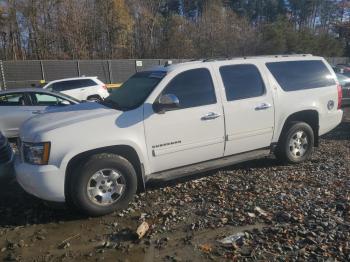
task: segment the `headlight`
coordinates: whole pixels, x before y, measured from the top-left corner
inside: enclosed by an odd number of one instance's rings
[[[30,164],[37,165],[47,165],[48,163],[50,152],[50,144],[49,142],[37,143],[27,143],[23,142],[22,148],[23,152],[23,157],[25,161],[26,162]]]

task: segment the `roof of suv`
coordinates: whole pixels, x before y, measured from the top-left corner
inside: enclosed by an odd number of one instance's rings
[[[301,60],[322,59],[322,57],[312,56],[314,55],[308,54],[297,54],[293,55],[281,55],[259,56],[242,57],[230,58],[223,58],[203,59],[186,62],[177,64],[173,64],[166,66],[159,66],[152,69],[154,70],[161,71],[170,72],[176,69],[184,66],[197,65],[204,63],[211,63],[215,64],[220,63],[225,63],[225,62],[241,60],[241,61],[254,60],[264,60],[270,62],[274,60],[279,61]]]

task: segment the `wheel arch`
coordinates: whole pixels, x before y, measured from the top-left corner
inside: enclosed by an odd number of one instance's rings
[[[319,143],[319,113],[317,110],[313,109],[307,109],[309,110],[304,110],[292,113],[285,119],[284,123],[279,135],[279,139],[280,139],[282,135],[286,130],[287,127],[290,122],[298,122],[296,121],[304,122],[310,125],[313,130],[314,134],[314,146],[318,147]]]
[[[76,155],[69,160],[66,168],[65,177],[65,196],[68,201],[71,198],[67,195],[69,191],[68,188],[69,183],[70,185],[72,172],[78,168],[83,163],[85,159],[89,158],[90,156],[102,153],[107,153],[119,155],[125,158],[132,164],[135,169],[137,175],[138,185],[138,191],[145,191],[145,173],[143,164],[136,150],[132,146],[128,145],[117,145],[111,146],[103,147],[82,152]]]
[[[103,98],[98,94],[92,94],[94,95],[89,95],[87,98],[87,100],[94,98],[101,100]]]

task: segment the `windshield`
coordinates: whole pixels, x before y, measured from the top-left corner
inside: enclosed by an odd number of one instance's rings
[[[110,96],[105,99],[102,103],[105,105],[121,110],[130,110],[135,108],[141,105],[164,77],[167,73],[163,71],[146,71],[144,72],[139,72],[134,75],[130,78],[119,88],[113,90]]]

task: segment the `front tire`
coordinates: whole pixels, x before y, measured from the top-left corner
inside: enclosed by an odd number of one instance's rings
[[[292,164],[297,164],[305,161],[311,157],[313,149],[314,141],[314,133],[312,128],[307,123],[303,122],[290,122],[282,134],[278,145],[275,154],[277,158],[283,163]]]
[[[75,208],[90,216],[100,216],[108,214],[118,210],[125,209],[132,200],[137,190],[137,176],[134,168],[128,160],[118,155],[112,154],[98,154],[89,158],[87,162],[77,169],[72,176],[70,188],[70,198],[72,201]]]

